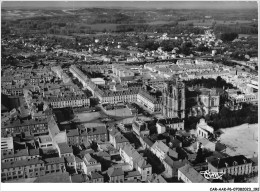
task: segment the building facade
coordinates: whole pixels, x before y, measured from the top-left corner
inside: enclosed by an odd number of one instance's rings
[[[177,117],[182,118],[186,117],[185,116],[185,85],[183,82],[179,81],[176,79],[167,82],[166,88],[163,90],[162,105],[162,109],[163,115],[169,118]]]

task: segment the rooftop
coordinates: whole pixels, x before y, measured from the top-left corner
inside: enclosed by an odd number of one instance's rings
[[[138,172],[140,171],[129,171],[131,172],[126,172],[126,174],[125,178],[133,177],[140,176],[142,175]]]
[[[91,177],[92,179],[96,179],[103,178],[103,175],[102,175],[97,172],[91,172]]]
[[[239,155],[235,156],[232,156],[224,158],[222,158],[212,161],[211,163],[214,167],[218,168],[218,169],[227,167],[231,167],[235,165],[241,165],[245,164],[252,163],[252,161],[244,156],[245,155]]]
[[[186,165],[178,169],[181,172],[193,183],[209,183],[209,181],[208,181],[198,172],[191,166],[188,164],[186,164]]]
[[[71,180],[68,172],[63,172],[65,173],[55,173],[47,174],[43,176],[38,177],[34,182],[37,183],[71,183]]]
[[[61,154],[72,153],[73,153],[73,149],[70,147],[69,146],[67,143],[58,143],[58,148],[59,146],[60,152]]]
[[[34,159],[30,160],[23,160],[11,162],[1,163],[1,169],[6,169],[18,167],[28,166],[33,165],[39,164],[43,164],[45,163],[41,160],[37,159]]]
[[[61,157],[54,157],[52,158],[47,158],[44,160],[46,164],[52,164],[65,163],[65,161],[64,157],[59,158]]]
[[[110,168],[107,170],[107,174],[111,177],[114,177],[124,175],[124,173],[122,169],[123,168],[112,168],[114,167]]]

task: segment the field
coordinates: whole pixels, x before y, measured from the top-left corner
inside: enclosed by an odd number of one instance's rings
[[[79,119],[81,121],[79,122],[83,122],[92,121],[97,119],[102,116],[100,114],[99,112],[94,112],[88,113],[90,112],[86,112],[84,113],[79,113],[75,114],[75,119]]]
[[[226,153],[232,156],[241,154],[246,156],[250,158],[251,157],[255,154],[256,155],[258,155],[258,124],[252,124],[248,126],[248,124],[244,124],[242,125],[230,128],[222,129],[223,133],[220,137],[220,142],[224,144],[228,147],[226,151]]]
[[[105,111],[106,114],[110,116],[126,117],[132,116],[131,111],[127,108],[123,108],[121,109],[111,110]]]

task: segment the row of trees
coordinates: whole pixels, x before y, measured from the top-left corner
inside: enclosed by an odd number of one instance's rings
[[[252,106],[254,105],[250,104],[244,103],[242,109],[236,111],[232,111],[225,107],[222,107],[219,113],[220,114],[216,114],[208,115],[204,117],[208,123],[209,126],[211,126],[216,130],[220,128],[227,128],[236,126],[247,123],[251,124],[258,123],[258,117],[257,106]],[[185,129],[189,130],[192,129],[196,129],[196,126],[199,121],[201,117],[190,117],[185,120]],[[251,109],[255,107],[256,109],[253,110]]]
[[[220,39],[225,42],[229,42],[234,40],[234,39],[238,38],[238,33],[230,32],[232,33],[221,33],[220,35]]]
[[[250,25],[232,25],[220,24],[216,24],[214,27],[214,31],[218,33],[218,32],[227,33],[233,32],[241,34],[258,34],[258,26],[256,24]]]
[[[240,125],[246,123],[252,124],[254,123],[258,123],[258,114],[257,110],[252,110],[253,107],[255,107],[251,104],[244,103],[242,108],[241,110],[233,111],[229,110],[228,108],[224,107],[221,109],[219,114],[213,115],[206,117],[206,121],[207,119],[209,123],[207,123],[215,129],[222,128],[226,128]]]
[[[190,87],[191,86],[195,86],[199,85],[207,88],[211,88],[215,87],[216,88],[221,88],[222,90],[223,86],[225,88],[229,88],[231,89],[235,87],[230,83],[228,83],[223,79],[219,76],[215,79],[211,78],[206,79],[202,77],[201,79],[194,79],[187,81],[185,81],[186,86]]]

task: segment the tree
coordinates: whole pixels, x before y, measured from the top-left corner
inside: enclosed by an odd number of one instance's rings
[[[203,152],[200,144],[199,146],[199,150],[198,148],[197,155],[195,161],[196,163],[200,163],[203,162],[204,158],[203,160]]]
[[[232,41],[237,38],[238,38],[238,33],[230,32],[232,33],[223,33],[220,35],[220,39],[224,41],[224,42],[228,42]]]

